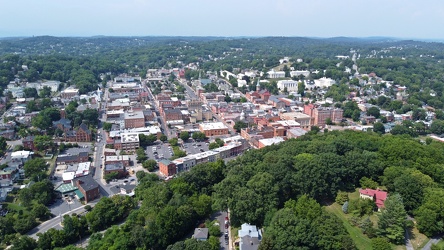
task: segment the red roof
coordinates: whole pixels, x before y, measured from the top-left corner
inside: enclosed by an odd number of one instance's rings
[[[378,189],[376,190],[371,189],[365,188],[367,189],[360,189],[359,192],[364,195],[375,197],[375,202],[378,208],[384,207],[384,201],[386,200],[387,196],[387,192]]]

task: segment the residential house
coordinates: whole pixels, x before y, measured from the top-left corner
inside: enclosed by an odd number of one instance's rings
[[[365,189],[361,189],[359,190],[360,196],[360,198],[365,199],[372,199],[375,203],[378,208],[378,211],[380,211],[380,209],[384,207],[384,203],[387,198],[387,192],[379,189],[373,190],[375,189],[371,189],[367,188]]]
[[[201,241],[206,241],[208,238],[209,231],[208,228],[195,228],[193,236],[194,239]]]
[[[33,151],[37,150],[36,149],[35,144],[34,146],[34,141],[35,137],[33,136],[29,136],[22,138],[22,142],[23,146],[25,149],[29,149]]]
[[[247,223],[245,223],[241,225],[241,229],[238,231],[238,235],[240,239],[239,245],[239,249],[242,250],[257,250],[259,246],[262,239],[262,235],[255,225],[251,225]]]

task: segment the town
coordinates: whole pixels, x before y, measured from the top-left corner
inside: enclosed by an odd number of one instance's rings
[[[0,215],[5,216],[9,213],[26,214],[13,223],[15,232],[37,239],[50,229],[63,230],[62,218],[92,213],[102,199],[133,199],[146,183],[147,176],[156,176],[163,182],[170,182],[202,164],[210,166],[226,165],[250,151],[262,149],[311,135],[325,134],[336,131],[359,131],[368,133],[417,136],[424,145],[444,141],[443,104],[438,100],[426,102],[411,97],[413,91],[399,80],[380,76],[373,71],[360,73],[360,53],[351,49],[349,53],[335,55],[327,67],[318,62],[318,68],[309,58],[285,56],[274,62],[267,70],[229,67],[218,70],[205,70],[196,62],[184,63],[178,55],[174,67],[170,65],[143,70],[143,74],[130,72],[100,72],[99,81],[86,89],[83,85],[38,77],[32,77],[29,65],[22,65],[4,89],[0,101],[3,111],[0,122],[0,148],[3,153],[0,163],[1,205]],[[210,232],[215,225],[221,233],[217,238],[217,246],[226,249],[258,249],[264,232],[251,221],[243,221],[234,234],[231,229],[230,210],[220,210],[210,226],[196,226],[192,238],[204,241],[218,234]],[[382,211],[388,190],[380,190],[378,185],[368,185],[359,190],[359,197],[373,201],[376,211]],[[420,92],[430,100],[442,94],[427,87]],[[121,216],[122,221],[133,208],[140,207],[141,200],[130,204]],[[88,237],[70,241],[82,248],[88,244]],[[225,55],[232,56],[243,51],[239,48],[231,48]],[[97,226],[96,232],[107,229]],[[218,61],[210,56],[208,60]]]

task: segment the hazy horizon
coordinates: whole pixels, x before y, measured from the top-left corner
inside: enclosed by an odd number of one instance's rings
[[[192,0],[188,1],[172,0],[159,1],[151,0],[101,0],[89,1],[81,0],[73,2],[68,1],[46,0],[37,1],[27,0],[10,1],[0,0],[3,12],[0,18],[0,37],[21,37],[44,36],[69,37],[113,36],[124,37],[170,36],[209,37],[268,37],[272,36],[325,38],[340,37],[363,38],[380,37],[402,39],[435,40],[444,40],[444,34],[435,32],[436,28],[444,25],[444,2],[436,0],[413,0],[409,1],[395,0],[388,1],[380,0],[367,1],[361,0],[313,0],[309,2],[298,0],[235,0],[216,1]]]

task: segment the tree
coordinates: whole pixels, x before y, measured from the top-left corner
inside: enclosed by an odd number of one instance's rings
[[[104,122],[103,124],[103,128],[104,130],[109,132],[110,131],[112,127],[112,123]]]
[[[209,150],[216,149],[214,148],[219,148],[219,145],[215,142],[213,142],[209,144]]]
[[[37,248],[37,242],[32,238],[28,236],[24,235],[19,237],[12,242],[12,246],[8,249],[15,250],[33,250]]]
[[[154,171],[157,166],[157,162],[155,160],[149,159],[151,160],[147,160],[143,162],[142,166],[146,169],[151,172]]]
[[[248,124],[242,121],[237,121],[233,127],[236,131],[236,132],[240,133],[241,129],[243,128],[247,128],[248,126]]]
[[[108,183],[117,178],[118,178],[118,174],[117,172],[114,172],[104,175],[104,178],[107,183]]]
[[[197,141],[202,141],[206,139],[206,137],[204,133],[200,132],[195,132],[192,134],[192,138]]]
[[[298,82],[298,94],[300,94],[302,96],[306,95],[305,94],[305,85],[303,81],[299,81],[301,82]]]
[[[137,157],[136,159],[138,163],[143,162],[147,160],[147,157],[143,148],[139,147],[136,151]]]
[[[374,189],[378,188],[379,184],[371,179],[366,177],[362,177],[359,182],[361,186],[361,188],[367,188]]]
[[[333,123],[331,119],[331,118],[328,117],[325,121],[326,125],[333,125]]]
[[[342,205],[342,209],[343,213],[347,214],[348,212],[348,208],[349,202],[347,201],[343,203],[345,204]]]
[[[45,205],[38,203],[39,204],[34,204],[32,209],[32,213],[33,213],[35,217],[41,220],[46,220],[51,214],[49,210]]]
[[[430,128],[430,132],[439,135],[444,134],[444,121],[438,120],[434,120],[431,125]]]
[[[169,139],[167,137],[165,134],[162,134],[159,139],[161,140],[159,141],[165,142]]]
[[[189,133],[187,132],[189,131],[183,131],[179,134],[181,135],[179,136],[183,141],[187,141],[190,137]]]
[[[367,111],[367,115],[372,116],[376,117],[374,118],[379,118],[380,116],[380,112],[379,108],[378,108],[374,106],[370,108]]]
[[[377,122],[373,124],[373,131],[380,134],[385,134],[385,129],[384,125],[380,122]]]
[[[402,200],[401,196],[395,192],[389,196],[384,203],[384,207],[379,215],[378,227],[381,235],[386,237],[390,242],[397,244],[402,244],[404,241],[404,227],[407,216]]]
[[[51,95],[51,88],[48,86],[44,86],[40,91],[39,96],[42,98],[50,97]]]
[[[444,213],[442,209],[441,209],[444,205],[444,190],[440,188],[430,188],[426,190],[424,200],[422,204],[415,212],[415,218],[417,222],[417,226],[420,232],[430,237],[444,232]]]
[[[373,238],[371,241],[371,246],[373,250],[392,250],[392,246],[391,245],[386,238],[383,238],[379,237],[377,238]]]
[[[177,146],[178,144],[178,139],[177,138],[173,138],[168,141],[171,145],[172,146]]]
[[[42,180],[46,178],[46,173],[48,166],[45,160],[41,158],[36,158],[28,161],[24,164],[24,168],[25,174],[26,177],[36,181]]]
[[[36,89],[34,88],[25,88],[24,91],[24,96],[27,98],[37,98],[39,97]]]
[[[53,141],[51,137],[47,135],[36,135],[34,139],[34,144],[39,151],[45,150],[53,147],[54,145]]]
[[[338,204],[342,205],[349,200],[348,193],[343,191],[339,191],[337,195],[335,200]]]
[[[157,139],[157,136],[153,134],[148,135],[140,134],[139,133],[139,138],[140,146],[142,147],[146,147],[153,144]]]

